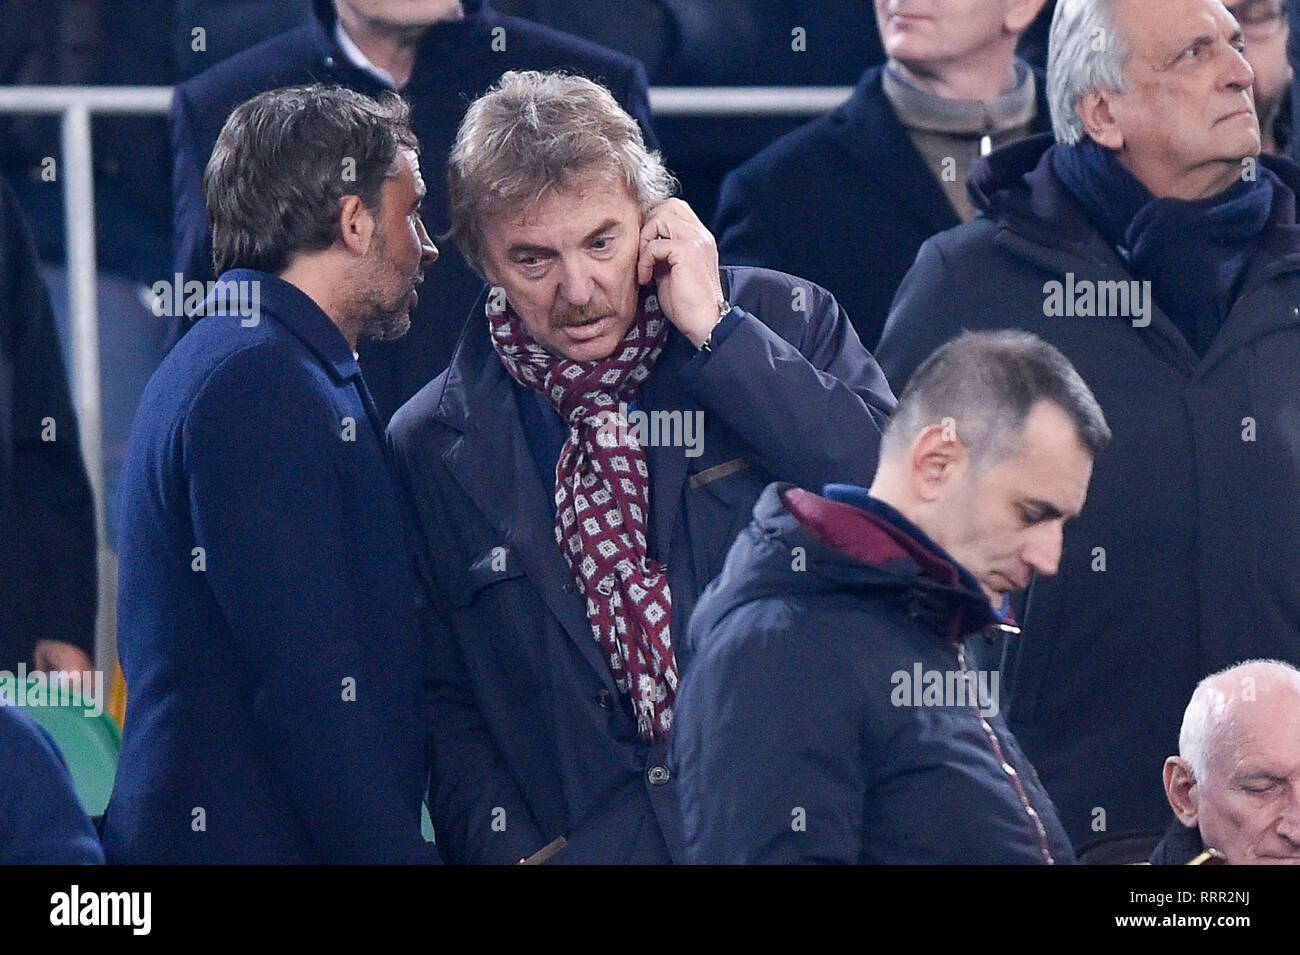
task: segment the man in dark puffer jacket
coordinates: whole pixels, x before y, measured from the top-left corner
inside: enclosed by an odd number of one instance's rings
[[[998,712],[998,674],[973,670],[965,643],[978,632],[1011,626],[1007,597],[1036,574],[1054,574],[1060,557],[1063,525],[1082,508],[1095,456],[1109,440],[1109,430],[1091,392],[1062,355],[1031,334],[1005,332],[967,335],[939,350],[913,377],[883,438],[879,468],[871,489],[829,484],[822,496],[787,485],[771,485],[755,507],[755,520],[736,542],[721,573],[698,603],[688,634],[691,656],[678,701],[672,758],[681,793],[688,859],[695,862],[988,863],[1072,862],[1073,853],[1050,800]]]

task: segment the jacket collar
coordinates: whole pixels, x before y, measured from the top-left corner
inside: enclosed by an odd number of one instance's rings
[[[414,69],[408,86],[422,83],[428,75],[427,66],[440,60],[456,68],[461,65],[460,58],[453,56],[468,46],[473,36],[488,32],[501,21],[500,15],[490,8],[487,0],[461,0],[462,19],[433,24],[422,38]],[[307,24],[313,46],[322,62],[344,69],[355,76],[365,78],[361,88],[377,91],[386,88],[379,79],[354,65],[337,43],[334,33],[337,17],[332,0],[314,0],[312,15]]]
[[[218,280],[218,286],[229,286],[229,292],[214,288],[205,304],[206,314],[222,314],[217,303],[248,300],[247,289],[256,289],[259,318],[269,316],[288,329],[308,347],[339,382],[360,376],[360,368],[354,354],[337,326],[307,294],[292,284],[272,274],[252,269],[231,269],[222,274]]]
[[[1149,861],[1151,865],[1186,865],[1205,850],[1199,829],[1186,827],[1182,822],[1175,818],[1150,856]]]
[[[971,171],[970,190],[977,207],[999,224],[996,243],[1052,274],[1061,275],[1070,270],[1088,267],[1092,279],[1128,281],[1131,277],[1121,259],[1056,176],[1049,154],[1055,140],[1050,133],[1031,137],[997,149]],[[1204,374],[1235,349],[1265,334],[1300,323],[1300,314],[1271,302],[1265,308],[1245,309],[1238,307],[1258,286],[1284,273],[1300,271],[1300,227],[1296,220],[1296,197],[1300,192],[1300,168],[1284,157],[1260,155],[1258,175],[1275,175],[1275,199],[1270,219],[1231,313],[1204,358],[1198,357],[1171,319],[1153,303],[1150,327],[1142,331],[1149,348],[1187,374]]]
[[[956,644],[971,634],[995,626],[1014,629],[1014,624],[996,612],[970,573],[894,509],[869,496],[864,489],[846,489],[859,492],[855,495],[844,495],[845,487],[833,485],[826,490],[839,496],[851,496],[855,503],[831,499],[791,486],[781,495],[785,507],[808,533],[825,545],[858,562],[909,582],[908,614]]]
[[[906,210],[927,224],[933,233],[957,226],[960,221],[948,200],[941,185],[929,171],[923,158],[912,143],[910,136],[890,105],[883,88],[884,64],[867,69],[849,99],[827,116],[830,134],[840,146],[857,159],[868,175],[878,177],[887,193],[907,196]],[[1035,131],[1048,129],[1050,120],[1043,77],[1035,70],[1036,109],[1033,125]]]

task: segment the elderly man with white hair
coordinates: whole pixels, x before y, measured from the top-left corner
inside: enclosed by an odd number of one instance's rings
[[[1300,670],[1276,660],[1250,661],[1209,676],[1198,685],[1185,712],[1179,742],[1179,755],[1167,758],[1162,775],[1168,800],[1177,818],[1151,858],[1153,864],[1185,864],[1207,850],[1230,864],[1300,864]]]
[[[929,240],[900,289],[876,355],[897,393],[933,350],[964,330],[1022,327],[1061,349],[1094,391],[1114,432],[1113,446],[1097,463],[1086,512],[1066,530],[1059,574],[1034,580],[1020,614],[1024,634],[1000,653],[1009,726],[1038,770],[1080,855],[1090,859],[1092,847],[1132,838],[1145,858],[1167,825],[1168,804],[1151,768],[1174,751],[1182,710],[1201,676],[1241,660],[1268,657],[1300,662],[1300,432],[1300,223],[1295,212],[1300,176],[1292,163],[1262,154],[1245,33],[1220,0],[1060,0],[1051,30],[1047,83],[1055,136],[1028,139],[996,151],[970,177],[981,218]]]

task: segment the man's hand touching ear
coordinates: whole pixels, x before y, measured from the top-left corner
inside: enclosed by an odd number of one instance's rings
[[[719,270],[719,258],[715,239],[686,202],[672,197],[647,212],[640,236],[640,253],[638,263],[638,283],[644,286],[653,279],[657,280],[657,295],[664,314],[697,348],[706,341],[721,317],[719,304],[724,301]]]

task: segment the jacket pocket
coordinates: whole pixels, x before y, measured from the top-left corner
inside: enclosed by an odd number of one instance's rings
[[[504,545],[498,545],[487,549],[473,559],[449,598],[453,608],[462,609],[473,604],[484,591],[496,584],[526,576],[522,564],[514,549]]]
[[[769,481],[768,474],[746,456],[730,455],[687,476],[687,514],[691,531],[694,565],[699,576],[698,583],[700,590],[720,572],[728,552],[735,539],[751,520],[754,505]]]

